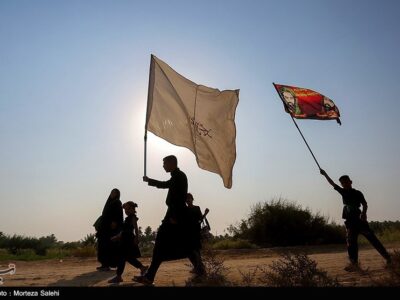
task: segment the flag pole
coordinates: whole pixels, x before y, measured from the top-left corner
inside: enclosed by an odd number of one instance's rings
[[[152,92],[154,87],[154,63],[153,54],[151,54],[150,66],[149,71],[148,94],[148,95],[146,111],[145,128],[144,139],[144,176],[148,175],[147,174],[147,134],[148,128],[149,114],[151,111],[153,96]]]
[[[146,176],[147,162],[147,129],[145,129],[144,142],[144,176]]]
[[[298,130],[307,147],[311,154],[319,169],[321,170],[321,168],[314,154],[311,149],[306,140],[297,123],[294,118],[290,112],[289,108],[287,104],[283,99],[282,97],[283,97],[276,86],[274,82],[273,84],[278,94],[286,109],[289,113],[293,122]]]

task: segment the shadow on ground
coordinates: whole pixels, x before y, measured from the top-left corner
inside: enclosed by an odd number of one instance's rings
[[[57,287],[62,286],[77,287],[75,286],[85,287],[89,287],[96,286],[97,283],[110,279],[115,275],[115,271],[107,272],[92,271],[92,272],[81,274],[71,279],[61,279],[56,282],[52,283],[47,286]],[[132,281],[127,278],[122,283],[118,284],[112,284],[106,283],[106,286],[115,287],[121,286],[124,287],[133,287],[131,286],[140,287],[144,285]]]
[[[49,284],[49,286],[94,286],[95,284],[110,278],[115,275],[115,271],[109,272],[92,271],[92,272],[81,274],[71,279],[61,279],[56,282]]]

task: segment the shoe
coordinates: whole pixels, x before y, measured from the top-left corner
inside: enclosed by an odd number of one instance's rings
[[[387,259],[386,262],[385,267],[383,268],[387,269],[391,269],[393,267],[393,263],[391,259]]]
[[[149,286],[154,285],[152,280],[149,279],[145,276],[134,276],[132,280],[136,282],[141,283],[147,286]]]
[[[360,269],[359,265],[356,263],[351,263],[345,267],[344,270],[348,272],[352,272],[359,271]]]
[[[140,272],[141,276],[144,276],[149,268],[149,266],[143,266]]]
[[[197,276],[202,276],[206,275],[206,271],[204,267],[205,266],[202,266],[198,268],[192,268],[189,272],[189,273],[194,274]]]
[[[120,276],[116,276],[114,277],[109,280],[108,279],[108,283],[117,284],[124,281],[123,280]]]
[[[110,267],[105,266],[102,266],[95,268],[99,271],[111,271]]]

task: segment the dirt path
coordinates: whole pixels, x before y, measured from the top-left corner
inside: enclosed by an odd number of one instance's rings
[[[106,281],[114,275],[115,271],[105,272],[96,271],[97,262],[95,258],[82,259],[74,258],[68,258],[63,260],[52,260],[29,262],[20,261],[10,262],[16,264],[16,273],[12,275],[2,275],[4,287],[21,286],[25,287],[32,286],[110,286]],[[311,258],[317,261],[318,267],[328,272],[330,276],[337,277],[341,284],[347,286],[366,286],[371,285],[371,279],[377,279],[388,272],[384,269],[384,261],[374,249],[367,248],[360,250],[360,260],[364,269],[368,269],[370,275],[357,272],[349,273],[343,270],[347,263],[347,254],[343,245],[332,248],[327,247],[311,248],[294,248],[298,250],[306,250]],[[238,285],[244,285],[242,273],[246,274],[258,267],[269,266],[285,250],[281,249],[277,250],[266,249],[239,251],[223,251],[218,253],[224,260],[224,266],[229,268],[227,278]],[[187,259],[175,261],[166,262],[161,265],[155,281],[156,286],[185,286],[186,281],[190,278],[190,264]],[[127,266],[123,275],[124,281],[121,285],[135,286],[140,285],[131,281],[132,276],[139,274],[138,270],[129,265]],[[0,262],[0,270],[7,268],[8,262]],[[141,261],[145,264],[150,264],[150,258],[142,258]],[[390,250],[399,249],[397,245],[388,248]]]

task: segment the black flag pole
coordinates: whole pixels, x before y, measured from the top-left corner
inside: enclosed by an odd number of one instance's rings
[[[144,176],[146,176],[147,166],[147,129],[145,129],[144,142]]]
[[[148,127],[149,115],[151,112],[153,98],[153,94],[152,92],[154,88],[154,63],[153,54],[151,54],[150,66],[149,71],[148,95],[146,111],[145,127],[144,142],[144,176],[146,176],[147,172],[147,135]]]
[[[314,154],[311,149],[306,140],[297,123],[294,118],[290,112],[289,108],[286,102],[284,101],[283,96],[278,89],[275,84],[274,82],[273,84],[278,94],[286,109],[289,113],[293,122],[298,130],[307,147],[311,154],[319,169],[320,171],[321,169],[321,168]]]

